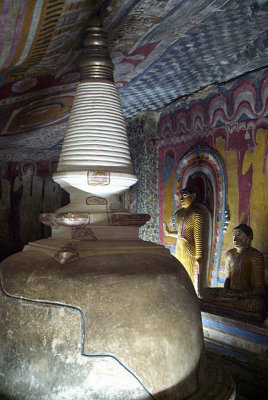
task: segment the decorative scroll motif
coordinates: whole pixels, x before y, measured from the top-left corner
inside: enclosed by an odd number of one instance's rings
[[[268,114],[268,77],[264,70],[263,76],[259,78],[252,76],[248,76],[246,80],[236,82],[229,90],[226,88],[220,88],[221,93],[213,94],[208,95],[204,100],[195,101],[189,106],[182,104],[177,106],[179,109],[172,114],[166,114],[161,117],[158,127],[158,134],[160,139],[169,138],[169,143],[171,138],[179,136],[184,142],[188,136],[195,134],[205,137],[213,135],[214,129],[227,124],[232,126],[231,131],[236,129],[236,124],[245,123],[246,120],[259,118]]]
[[[179,200],[178,195],[182,189],[186,186],[189,177],[194,174],[197,170],[202,172],[207,175],[213,187],[213,197],[212,201],[213,205],[213,211],[212,244],[212,255],[210,269],[208,274],[209,278],[209,284],[212,285],[217,286],[217,279],[221,253],[224,231],[226,223],[226,181],[224,169],[220,159],[211,149],[200,147],[198,147],[188,152],[182,159],[177,166],[174,184],[174,215],[179,206]]]
[[[41,213],[39,217],[39,221],[44,224],[48,226],[55,227],[61,226],[70,227],[78,227],[76,226],[82,227],[88,225],[90,222],[90,215],[89,213],[81,212],[69,213],[71,212],[67,213]]]
[[[27,105],[25,105],[13,110],[13,112],[5,117],[3,122],[1,123],[5,125],[0,134],[3,135],[26,132],[56,124],[66,122],[69,116],[73,100],[73,93],[61,96],[52,96],[49,100],[45,99],[34,101]]]

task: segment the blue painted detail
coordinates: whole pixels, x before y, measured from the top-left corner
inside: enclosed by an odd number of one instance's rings
[[[57,148],[61,149],[63,144],[64,138],[60,139],[57,143],[50,147],[50,149],[57,149]]]
[[[171,177],[173,165],[174,165],[174,157],[170,154],[166,156],[166,161],[165,166],[163,162],[161,164],[161,168],[163,176],[163,181],[165,184],[167,180]]]
[[[82,49],[84,46],[84,42],[88,34],[87,30],[84,30],[82,35],[79,41],[75,50],[77,51]]]
[[[0,87],[1,87],[5,84],[5,80],[7,73],[3,73],[1,74],[0,75]]]
[[[180,176],[176,174],[177,182],[180,182],[181,178]]]
[[[218,283],[224,283],[225,282],[225,278],[218,278]]]
[[[249,119],[249,117],[244,113],[242,113],[238,120],[239,121],[245,121]]]
[[[225,123],[219,120],[217,120],[217,124],[216,122],[215,127],[219,127],[225,125]]]
[[[111,31],[117,28],[120,23],[124,20],[125,20],[127,16],[130,12],[141,0],[133,0],[133,2],[131,4],[125,11],[122,15],[120,13],[120,18],[117,20],[116,21],[114,25],[112,26]]]
[[[175,217],[175,213],[173,213],[172,218],[172,222],[174,230],[177,230],[176,222]]]
[[[139,44],[145,44],[152,41],[157,40],[157,36],[159,32],[159,29],[161,32],[161,27],[162,27],[164,22],[171,16],[174,16],[176,19],[176,14],[182,6],[183,4],[183,2],[179,2],[179,4],[177,5],[162,18],[161,18],[152,30],[149,30],[149,33],[143,37],[142,42]]]
[[[61,109],[62,108],[66,106],[66,103],[62,101],[61,102],[59,101],[55,101],[57,102],[52,102],[47,104],[41,105],[43,104],[35,106],[31,108],[31,111],[34,110],[45,108],[49,105],[60,105]]]
[[[105,0],[102,4],[97,14],[98,17],[100,18],[106,10],[108,6],[109,6],[112,1],[113,0]]]
[[[6,71],[4,73],[0,74],[0,89],[5,83],[5,81],[6,77],[10,71],[12,71],[16,69],[18,67],[11,66],[13,67],[11,67]]]
[[[236,327],[222,323],[223,322],[214,321],[204,317],[202,317],[203,326],[204,325],[209,326],[231,334],[235,334],[235,335],[249,339],[257,343],[266,344],[268,344],[268,336],[249,331]]]
[[[173,245],[165,245],[165,247],[169,249],[171,253],[174,253],[175,251],[175,246]]]
[[[248,18],[248,8],[245,0],[238,1],[235,11],[230,2],[221,7],[223,12],[202,13],[209,5],[209,0],[202,3],[202,12],[200,10],[200,2],[192,1],[192,14],[201,17],[197,24],[186,26],[186,17],[189,11],[185,9],[184,1],[180,1],[167,13],[144,35],[140,41],[135,43],[135,50],[146,44],[166,39],[163,32],[175,32],[178,26],[186,27],[185,33],[186,37],[180,36],[164,49],[162,43],[154,50],[155,54],[149,56],[156,61],[145,63],[149,66],[119,90],[125,117],[129,117],[143,110],[156,110],[183,96],[200,90],[200,85],[204,87],[215,81],[216,88],[207,98],[198,100],[206,106],[215,94],[222,94],[226,99],[227,111],[230,116],[234,113],[233,90],[240,82],[247,80],[257,86],[257,96],[256,100],[257,110],[261,110],[260,83],[264,76],[244,75],[246,62],[250,71],[264,66],[264,50],[258,51],[252,59],[244,48],[244,43],[249,43],[252,48],[256,42],[256,38],[260,38],[265,46],[265,31],[268,25],[261,13],[256,13],[253,18]],[[130,16],[135,7],[139,7],[138,1],[129,0],[111,29],[115,29],[123,18]],[[234,81],[231,87],[224,87],[226,81],[238,76],[242,77]],[[181,100],[180,107],[190,107],[185,100]],[[230,54],[230,42],[237,50]],[[105,0],[103,9],[99,12],[101,15],[109,2]],[[219,52],[218,42],[223,43]],[[205,110],[205,122],[209,121]],[[198,102],[195,97],[190,104]]]
[[[262,107],[261,99],[260,84],[262,80],[267,74],[268,70],[265,70],[262,75],[258,78],[255,76],[250,74],[246,76],[244,74],[241,78],[237,78],[232,86],[228,89],[220,84],[218,84],[217,90],[212,92],[204,99],[197,100],[195,99],[188,103],[182,101],[179,108],[185,108],[190,109],[192,105],[198,103],[196,102],[201,101],[204,106],[207,107],[212,98],[216,95],[221,93],[225,95],[228,100],[227,101],[228,112],[231,116],[233,113],[233,100],[232,102],[233,89],[241,82],[248,80],[252,82],[256,85],[257,92],[256,105],[256,110],[260,110]],[[226,124],[217,119],[216,128],[221,126]],[[209,121],[209,119],[206,111],[204,117],[206,125]],[[244,113],[240,120],[245,120],[250,118]],[[174,124],[174,118],[176,111],[173,112],[175,113],[171,114],[172,122]],[[189,127],[191,121],[187,120],[187,124]],[[159,137],[159,128],[157,128],[157,134]],[[163,94],[158,93],[159,99]],[[193,83],[195,80],[195,76],[193,76]],[[118,90],[120,92],[124,89],[122,88]],[[172,87],[176,85],[174,81]],[[145,80],[143,83],[146,84]],[[155,66],[156,71],[157,66]],[[132,80],[131,82],[131,83],[135,80]],[[223,137],[225,135],[220,135]],[[173,129],[175,129],[174,125]]]
[[[241,360],[242,361],[247,362],[251,361],[249,360],[251,359],[244,354],[231,348],[226,347],[215,343],[213,343],[205,339],[204,338],[205,346],[206,348],[215,350],[223,354],[231,356]]]

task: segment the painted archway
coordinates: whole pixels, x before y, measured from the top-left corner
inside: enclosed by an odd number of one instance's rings
[[[207,205],[210,210],[212,216],[212,220],[210,232],[211,238],[211,254],[209,268],[207,272],[207,286],[218,286],[218,275],[223,239],[226,222],[226,180],[225,171],[221,160],[219,156],[209,148],[201,147],[195,147],[188,152],[179,162],[176,168],[174,183],[173,200],[174,198],[173,216],[179,205],[179,191],[189,184],[189,180],[192,181],[197,177],[204,182],[202,203]]]

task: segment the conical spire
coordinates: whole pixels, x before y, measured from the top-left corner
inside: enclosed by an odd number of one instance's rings
[[[71,186],[88,193],[102,197],[106,197],[123,191],[138,181],[133,174],[123,113],[118,91],[113,81],[113,65],[109,55],[106,36],[98,20],[94,19],[93,23],[88,29],[88,35],[85,41],[85,49],[83,57],[80,63],[81,71],[81,81],[78,85],[61,153],[57,171],[53,178],[70,192],[67,186]]]

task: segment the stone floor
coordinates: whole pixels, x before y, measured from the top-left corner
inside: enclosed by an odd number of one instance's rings
[[[253,355],[253,354],[217,344],[211,341],[205,340],[206,347],[207,351],[219,359],[219,363],[227,368],[231,373],[236,383],[237,393],[237,400],[263,400],[268,398],[268,363],[267,359]]]

